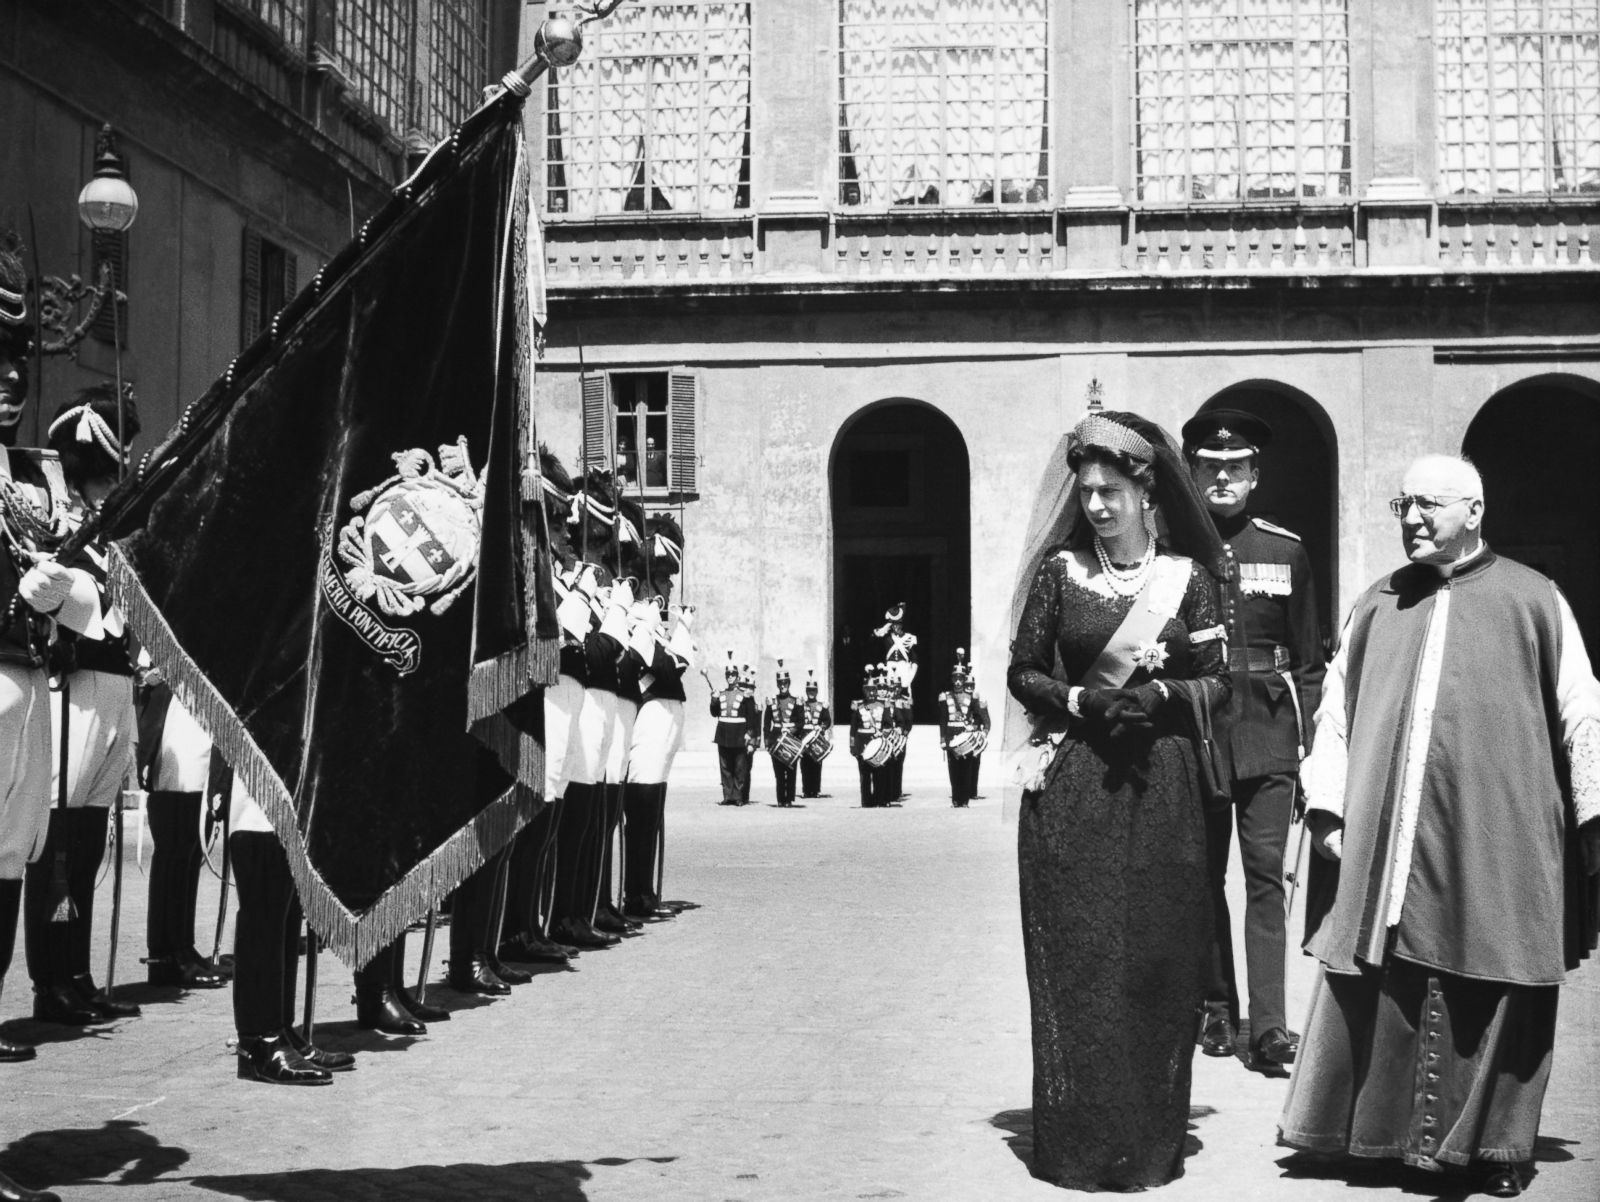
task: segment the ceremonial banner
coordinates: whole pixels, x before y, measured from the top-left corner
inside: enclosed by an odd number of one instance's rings
[[[540,684],[554,680],[556,624],[545,559],[538,551],[537,504],[524,508],[524,464],[537,444],[532,425],[528,173],[520,142],[520,101],[506,94],[461,126],[190,412],[107,507],[116,588],[136,635],[263,808],[285,848],[309,923],[346,963],[362,965],[514,836],[540,805]]]

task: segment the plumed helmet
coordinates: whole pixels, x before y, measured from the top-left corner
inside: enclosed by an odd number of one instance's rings
[[[808,669],[807,678],[805,684],[805,691],[808,696],[814,696],[819,691],[819,685],[813,669]]]
[[[727,650],[727,662],[724,669],[725,678],[728,683],[736,683],[739,679],[739,671],[738,667],[734,661],[732,649]]]
[[[775,680],[778,687],[785,689],[789,687],[791,683],[791,676],[788,670],[784,666],[784,662],[781,658],[777,660],[777,668]]]

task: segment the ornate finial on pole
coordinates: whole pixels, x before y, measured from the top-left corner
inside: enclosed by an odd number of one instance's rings
[[[1087,397],[1088,401],[1087,408],[1089,413],[1097,413],[1103,411],[1103,390],[1101,384],[1097,377],[1092,378],[1087,388]]]
[[[584,14],[575,20],[568,17],[551,17],[542,22],[535,35],[533,56],[502,78],[502,85],[514,93],[525,96],[537,80],[549,69],[570,66],[578,60],[583,50],[583,28],[589,24],[608,18],[625,0],[592,0],[587,4],[574,5]]]

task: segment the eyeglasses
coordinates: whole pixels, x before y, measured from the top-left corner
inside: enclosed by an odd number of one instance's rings
[[[1476,499],[1464,496],[1403,495],[1390,500],[1389,507],[1394,516],[1403,517],[1414,504],[1421,516],[1430,517],[1441,507],[1454,504],[1460,501]]]

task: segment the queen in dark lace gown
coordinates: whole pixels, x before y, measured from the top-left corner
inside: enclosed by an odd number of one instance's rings
[[[1067,496],[1067,537],[1043,554],[1031,580],[1012,648],[1008,687],[1042,731],[1060,740],[1042,779],[1022,795],[1019,830],[1021,909],[1032,1014],[1035,1175],[1068,1188],[1132,1190],[1165,1183],[1181,1173],[1189,1111],[1191,1065],[1211,937],[1196,733],[1198,715],[1225,700],[1230,688],[1213,589],[1222,551],[1181,461],[1159,428],[1133,414],[1103,413],[1088,417],[1072,434],[1066,459],[1076,478]],[[1157,512],[1165,538],[1155,538]]]

